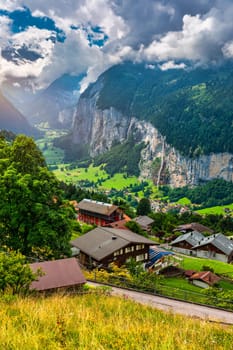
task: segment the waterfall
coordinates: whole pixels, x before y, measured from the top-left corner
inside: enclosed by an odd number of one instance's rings
[[[161,161],[160,168],[158,172],[157,183],[157,188],[159,188],[160,179],[161,177],[161,173],[163,169],[164,165],[165,149],[165,138],[166,137],[162,136],[162,146],[161,157]]]

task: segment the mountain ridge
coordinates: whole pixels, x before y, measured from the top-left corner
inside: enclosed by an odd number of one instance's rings
[[[33,136],[37,136],[39,135],[39,131],[31,125],[23,115],[23,114],[19,112],[7,98],[3,95],[1,91],[0,92],[0,129],[2,130],[6,130],[11,131],[15,133],[23,133],[27,135]]]

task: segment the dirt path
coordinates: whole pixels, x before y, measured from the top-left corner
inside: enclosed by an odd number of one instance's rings
[[[190,303],[175,300],[144,293],[134,291],[120,288],[116,287],[112,287],[111,295],[123,296],[123,297],[132,299],[140,303],[144,304],[149,305],[158,309],[171,312],[193,317],[197,317],[208,321],[224,323],[233,325],[233,312],[221,310],[217,309]],[[95,285],[101,285],[93,282],[88,282],[88,284]]]

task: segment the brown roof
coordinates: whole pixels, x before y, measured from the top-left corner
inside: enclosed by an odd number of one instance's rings
[[[211,286],[218,282],[221,279],[218,276],[209,271],[205,271],[201,272],[198,272],[193,274],[190,278],[192,280],[200,280],[206,283]]]
[[[98,227],[81,236],[72,241],[71,240],[71,245],[79,249],[86,254],[99,261],[120,249],[127,246],[131,243],[139,244],[154,245],[154,241],[148,239],[129,230],[104,227]]]
[[[197,231],[202,233],[204,232],[213,233],[214,231],[208,227],[203,225],[199,223],[197,223],[193,222],[195,223],[184,224],[179,226],[172,231],[183,231],[190,230]]]
[[[150,225],[155,221],[149,217],[145,215],[143,216],[139,216],[133,219],[133,221],[137,222],[140,226],[146,227]]]
[[[35,289],[39,291],[42,291],[59,288],[80,285],[86,282],[85,278],[82,273],[77,261],[75,258],[69,258],[67,259],[62,259],[51,261],[41,262],[30,264],[31,269],[35,272],[40,268],[45,274],[37,279],[39,280],[31,283],[31,289]]]
[[[128,229],[125,225],[127,221],[124,219],[122,220],[116,221],[105,225],[104,227],[108,227],[122,229],[128,230]]]
[[[109,216],[110,215],[117,209],[118,209],[118,206],[107,203],[95,201],[87,199],[83,199],[80,203],[79,201],[78,207],[79,209],[84,210],[91,212],[105,215]]]

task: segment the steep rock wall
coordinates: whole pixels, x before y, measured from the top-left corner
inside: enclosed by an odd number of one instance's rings
[[[91,156],[103,153],[110,148],[116,142],[124,142],[132,132],[138,142],[144,142],[146,146],[141,153],[140,170],[141,178],[153,178],[155,183],[167,183],[174,187],[181,187],[187,185],[196,185],[200,180],[205,181],[215,178],[222,178],[228,181],[233,181],[233,155],[227,153],[213,154],[206,156],[205,155],[192,159],[183,156],[176,150],[166,143],[165,139],[152,124],[137,119],[132,116],[127,116],[112,108],[105,110],[101,110],[97,108],[96,104],[98,96],[98,92],[101,87],[101,83],[96,84],[90,98],[81,97],[78,104],[75,116],[72,137],[72,142],[77,145],[87,145]],[[158,167],[154,167],[156,159]]]

